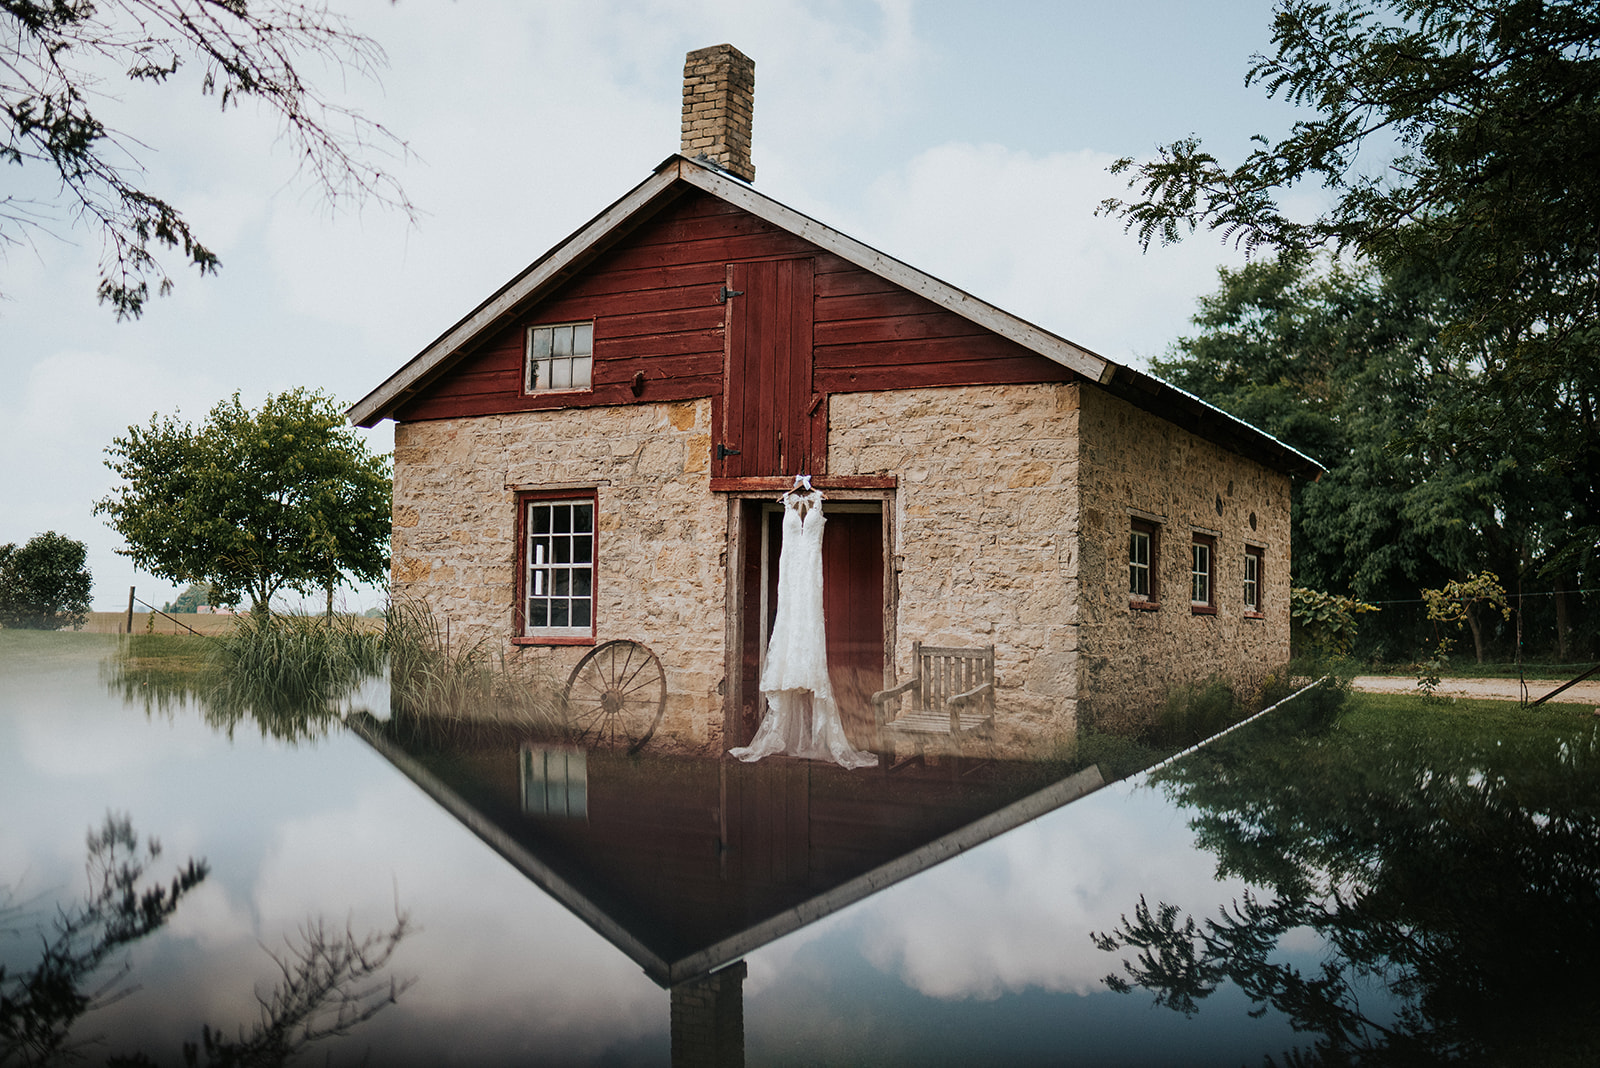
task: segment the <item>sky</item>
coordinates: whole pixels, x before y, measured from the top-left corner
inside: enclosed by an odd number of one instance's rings
[[[757,5],[708,0],[471,0],[336,0],[330,6],[385,49],[388,65],[374,78],[312,66],[308,72],[329,97],[360,110],[405,141],[405,154],[381,161],[419,210],[416,222],[379,205],[329,204],[301,177],[271,115],[248,104],[222,112],[189,70],[162,86],[104,82],[103,117],[139,142],[146,187],[179,206],[223,268],[205,279],[169,259],[176,292],[150,302],[142,319],[122,323],[94,298],[101,238],[64,215],[45,233],[0,255],[0,545],[54,530],[87,543],[97,610],[125,608],[129,586],[158,606],[179,591],[118,555],[121,540],[92,509],[118,482],[103,460],[113,438],[161,413],[195,422],[236,390],[248,406],[297,385],[324,390],[346,405],[357,401],[514,275],[638,183],[677,149],[684,53],[728,41],[756,61],[753,153],[758,191],[1111,359],[1143,367],[1187,331],[1197,298],[1216,289],[1218,265],[1239,266],[1244,256],[1207,234],[1147,252],[1096,204],[1127,189],[1107,168],[1117,157],[1149,158],[1160,144],[1198,133],[1225,163],[1243,156],[1251,133],[1287,130],[1293,110],[1243,82],[1251,55],[1270,48],[1269,0],[1126,0],[1116,5],[1084,0],[765,0]],[[0,196],[51,192],[20,167],[0,169]],[[369,432],[369,449],[388,452],[393,424]],[[354,609],[381,604],[379,590],[346,593]]]

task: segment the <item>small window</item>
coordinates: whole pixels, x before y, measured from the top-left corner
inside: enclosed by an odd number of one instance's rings
[[[1258,615],[1262,613],[1261,596],[1263,576],[1263,563],[1264,549],[1247,545],[1243,559],[1244,569],[1243,600],[1244,610],[1247,614]]]
[[[595,499],[591,497],[574,499],[530,499],[523,504],[521,562],[521,634],[526,638],[591,638],[594,624]]]
[[[535,326],[528,328],[525,385],[525,391],[530,393],[548,391],[589,389],[591,385],[593,323],[568,324]]]
[[[1158,564],[1159,536],[1156,524],[1135,518],[1131,523],[1128,558],[1129,574],[1129,602],[1139,605],[1152,606],[1159,600],[1159,569]]]
[[[1197,610],[1214,610],[1214,578],[1215,538],[1209,535],[1194,534],[1191,547],[1191,606]]]

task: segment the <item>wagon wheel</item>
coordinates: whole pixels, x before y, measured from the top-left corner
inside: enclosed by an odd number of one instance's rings
[[[613,640],[597,646],[581,659],[569,677],[565,692],[571,723],[581,742],[613,746],[621,744],[632,754],[644,746],[662,719],[666,698],[666,679],[659,657],[645,645],[629,640]]]

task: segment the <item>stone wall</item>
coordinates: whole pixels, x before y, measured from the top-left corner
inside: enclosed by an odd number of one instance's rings
[[[1289,657],[1289,477],[1214,445],[1098,389],[1081,387],[1080,429],[1083,446],[1077,471],[1084,504],[1081,519],[1082,714],[1107,726],[1136,724],[1174,687],[1219,673],[1248,688]],[[1143,610],[1129,607],[1128,546],[1132,518],[1159,521],[1159,609]],[[1216,614],[1195,614],[1190,606],[1190,548],[1195,532],[1216,536]],[[1243,557],[1247,543],[1264,549],[1263,619],[1247,618],[1243,608]]]
[[[1067,733],[1074,722],[1078,667],[1075,547],[1079,501],[1077,481],[1078,417],[1076,387],[1041,384],[928,388],[834,395],[829,402],[829,474],[896,474],[899,479],[892,516],[898,589],[896,678],[909,674],[911,642],[969,647],[995,644],[998,677],[997,734],[1004,750],[1032,749]]]
[[[596,598],[596,642],[622,637],[645,643],[662,659],[668,683],[668,700],[659,743],[714,751],[721,747],[726,503],[709,492],[711,401],[697,401],[531,412],[400,424],[396,427],[392,567],[394,597],[425,599],[437,615],[449,618],[453,642],[486,642],[526,675],[563,681],[587,647],[512,645],[516,571],[516,491],[596,486],[598,494]]]

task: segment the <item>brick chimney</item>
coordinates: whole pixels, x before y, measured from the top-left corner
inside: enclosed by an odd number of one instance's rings
[[[753,182],[755,170],[751,159],[751,135],[753,120],[754,62],[729,44],[719,44],[687,53],[684,71],[681,154],[690,158],[703,157],[725,170],[749,182]]]

